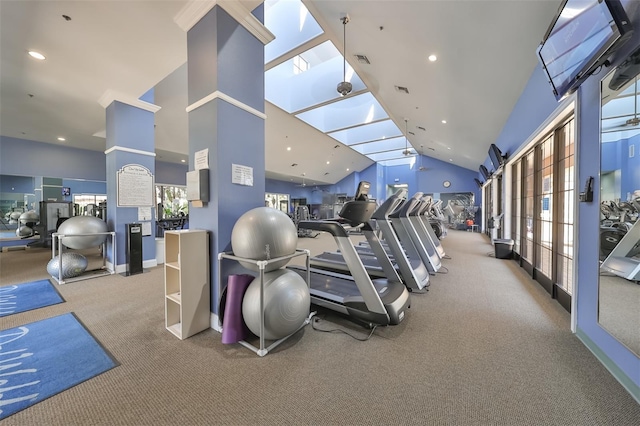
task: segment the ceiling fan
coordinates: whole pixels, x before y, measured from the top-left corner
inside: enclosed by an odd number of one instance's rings
[[[346,25],[350,20],[348,14],[346,14],[340,18],[343,24],[343,53],[342,51],[343,57],[343,81],[337,85],[337,91],[342,95],[340,96],[345,96],[349,94],[352,90],[352,84],[346,80]]]
[[[420,151],[419,162],[418,171],[425,171],[428,169],[422,165],[423,149],[423,145],[420,145]]]
[[[298,185],[295,186],[302,187],[306,187],[305,179],[306,173],[303,173],[301,174],[302,178],[302,183]]]

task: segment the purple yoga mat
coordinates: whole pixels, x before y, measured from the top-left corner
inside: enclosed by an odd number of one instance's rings
[[[226,293],[226,298],[225,309],[223,319],[222,344],[232,344],[245,339],[250,336],[250,332],[243,319],[242,310],[242,303],[244,295],[249,285],[255,278],[251,275],[245,274],[229,275]]]

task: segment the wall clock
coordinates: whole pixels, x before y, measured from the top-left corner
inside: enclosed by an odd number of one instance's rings
[[[451,186],[451,182],[447,180],[446,179],[443,183],[443,185],[445,188],[449,188]]]

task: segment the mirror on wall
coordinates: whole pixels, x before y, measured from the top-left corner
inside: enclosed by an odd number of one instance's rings
[[[605,77],[601,84],[601,128],[600,217],[600,267],[598,320],[600,325],[640,357],[640,219],[640,113],[640,65],[640,55],[634,55]]]

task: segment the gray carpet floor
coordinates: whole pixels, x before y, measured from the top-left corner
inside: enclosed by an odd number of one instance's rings
[[[181,342],[164,328],[163,267],[157,267],[144,274],[130,277],[115,275],[57,286],[67,302],[0,319],[2,330],[72,311],[116,358],[121,365],[5,419],[1,425],[242,425],[254,424],[285,425],[639,425],[640,407],[570,331],[570,315],[512,261],[491,258],[492,247],[485,235],[452,230],[442,244],[451,258],[443,262],[449,273],[433,276],[429,293],[412,295],[412,305],[405,320],[398,326],[378,328],[369,341],[358,341],[343,333],[322,333],[308,326],[263,358],[238,345],[222,345],[219,333],[209,329]],[[0,253],[0,286],[47,278],[45,267],[51,251],[35,249]],[[367,331],[329,312],[319,311],[316,328],[343,330],[365,338]],[[300,239],[300,247],[333,248],[331,240],[324,235],[315,240]]]

